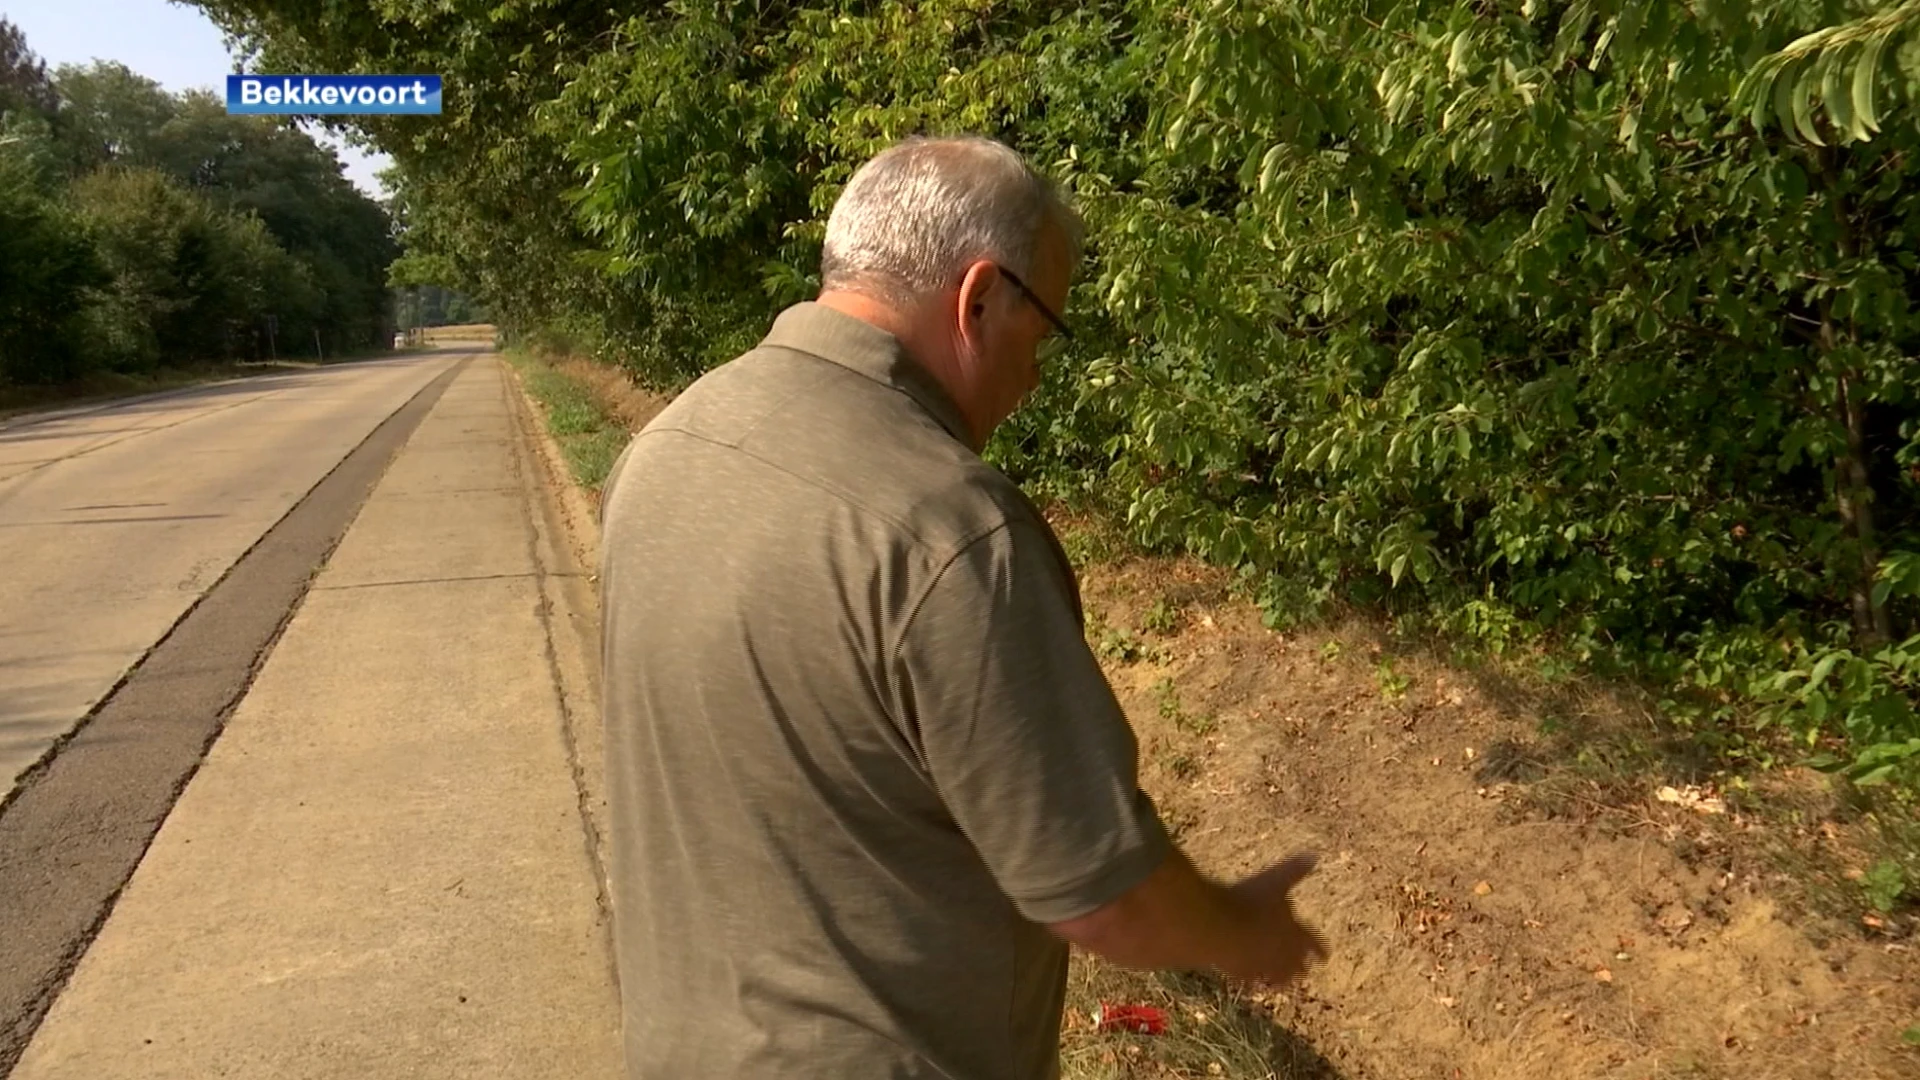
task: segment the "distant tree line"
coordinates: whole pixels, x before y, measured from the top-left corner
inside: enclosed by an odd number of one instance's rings
[[[392,332],[385,276],[397,252],[390,215],[344,179],[337,157],[296,127],[269,117],[227,116],[222,100],[207,92],[172,93],[121,65],[63,66],[52,72],[31,52],[19,28],[0,18],[0,383],[58,383],[101,370],[128,372],[215,360],[325,355],[377,346]]]

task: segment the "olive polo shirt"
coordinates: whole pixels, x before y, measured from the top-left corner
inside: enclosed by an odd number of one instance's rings
[[[1068,949],[1041,925],[1089,914],[1141,882],[1170,852],[1168,837],[1137,779],[1135,739],[1085,640],[1073,570],[1050,528],[1012,482],[976,456],[957,408],[889,333],[819,304],[785,310],[759,347],[703,376],[635,437],[607,483],[603,515],[604,720],[611,824],[610,867],[630,1080],[876,1080],[880,1078],[1039,1080],[1056,1076]]]

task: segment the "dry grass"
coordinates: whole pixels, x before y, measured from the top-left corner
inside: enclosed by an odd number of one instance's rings
[[[1278,995],[1229,985],[1211,977],[1169,973],[1145,973],[1123,969],[1084,954],[1076,954],[1071,970],[1062,1037],[1063,1080],[1145,1080],[1226,1077],[1242,1080],[1337,1080],[1342,1074],[1312,1047],[1273,1020],[1272,1009]],[[1098,1032],[1091,1017],[1102,1004],[1148,1004],[1166,1011],[1167,1030],[1161,1035]]]

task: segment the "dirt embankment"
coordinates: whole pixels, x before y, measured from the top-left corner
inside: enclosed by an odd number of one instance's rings
[[[1090,564],[1083,580],[1095,641],[1142,741],[1144,782],[1199,865],[1224,875],[1250,871],[1302,848],[1322,852],[1321,869],[1301,888],[1302,908],[1328,932],[1334,959],[1300,990],[1247,995],[1187,981],[1133,977],[1084,963],[1075,987],[1084,1007],[1096,996],[1134,991],[1173,1006],[1176,1031],[1118,1046],[1071,1018],[1067,1047],[1082,1076],[1232,1075],[1323,1078],[1708,1077],[1795,1080],[1920,1076],[1920,1049],[1902,1045],[1901,1031],[1920,1019],[1920,972],[1908,936],[1836,923],[1785,904],[1763,824],[1683,789],[1660,801],[1654,777],[1638,802],[1593,802],[1553,779],[1564,769],[1523,698],[1443,663],[1392,652],[1363,626],[1293,637],[1266,630],[1251,605],[1229,598],[1224,575],[1185,561],[1127,558]],[[1183,1033],[1234,1022],[1267,1017],[1285,1029],[1233,1063],[1175,1048]]]

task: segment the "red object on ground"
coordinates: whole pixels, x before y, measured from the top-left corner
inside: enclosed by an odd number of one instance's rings
[[[1103,1002],[1094,1017],[1097,1030],[1104,1032],[1119,1031],[1128,1031],[1139,1034],[1158,1035],[1166,1032],[1167,1014],[1159,1008],[1145,1005],[1116,1005]]]

